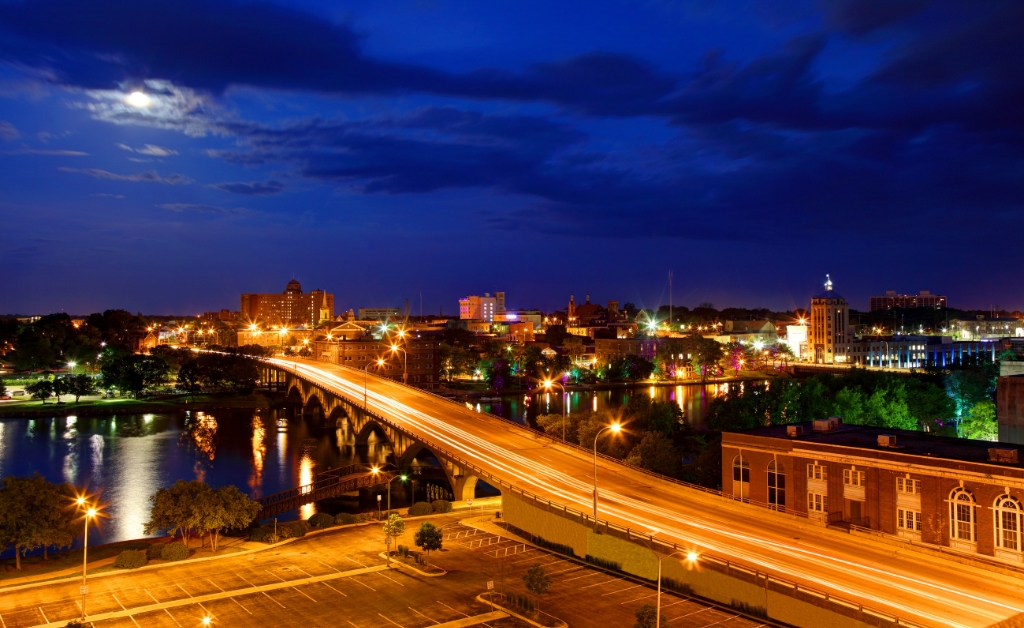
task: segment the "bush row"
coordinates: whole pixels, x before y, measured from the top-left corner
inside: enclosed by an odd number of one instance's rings
[[[126,550],[122,552],[115,558],[114,567],[120,569],[136,569],[146,565],[150,559],[160,558],[169,561],[175,561],[187,559],[189,555],[189,551],[180,541],[167,544],[155,543],[150,545],[145,551],[139,550]]]

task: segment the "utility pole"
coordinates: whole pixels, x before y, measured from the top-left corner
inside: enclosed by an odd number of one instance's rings
[[[668,273],[668,277],[670,297],[670,306],[669,327],[671,331],[673,321],[673,296],[672,292],[673,284],[673,271],[670,270]]]

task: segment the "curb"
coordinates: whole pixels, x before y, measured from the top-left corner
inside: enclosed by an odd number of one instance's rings
[[[536,622],[501,605],[493,602],[484,597],[485,594],[481,594],[474,598],[478,601],[499,609],[506,613],[530,624],[538,628],[567,628],[568,624],[562,620],[550,615],[547,616],[552,617],[559,622],[554,626],[545,626]]]
[[[380,553],[379,556],[389,561],[389,564],[396,565],[400,568],[407,568],[425,577],[439,577],[447,575],[447,571],[438,567],[436,568],[441,569],[442,573],[431,574],[420,570],[412,566],[396,560],[390,560],[388,556],[384,553]]]

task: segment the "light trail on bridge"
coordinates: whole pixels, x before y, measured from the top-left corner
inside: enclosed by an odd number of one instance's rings
[[[690,545],[807,586],[838,592],[851,599],[929,625],[971,628],[990,625],[1024,612],[1024,579],[891,548],[867,541],[805,526],[794,527],[788,518],[764,510],[751,518],[753,506],[739,504],[646,474],[614,461],[600,459],[601,517],[638,532],[644,530],[684,545]],[[533,431],[371,374],[365,391],[370,411],[430,446],[447,449],[505,482],[563,505],[587,512],[592,505],[593,459],[584,451],[551,440]],[[301,360],[273,359],[269,362],[361,407],[364,393],[362,370]]]

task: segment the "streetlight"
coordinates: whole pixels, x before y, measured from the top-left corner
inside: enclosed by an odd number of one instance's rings
[[[543,385],[550,392],[551,387],[554,385],[561,387],[564,397],[563,402],[562,438],[564,442],[566,439],[566,429],[567,407],[568,399],[566,391],[563,384],[549,380],[544,380]]]
[[[408,374],[407,371],[407,362],[408,354],[406,349],[400,347],[396,344],[392,344],[390,350],[394,353],[401,351],[403,354],[404,363],[403,368],[403,384],[407,385]]]
[[[660,613],[662,570],[662,561],[669,557],[681,554],[685,554],[688,561],[692,564],[696,562],[699,557],[697,552],[692,550],[686,551],[679,550],[665,556],[659,558],[658,565],[658,578],[657,597],[656,620],[656,628],[660,628]]]
[[[367,372],[369,367],[375,364],[378,368],[383,366],[385,362],[382,358],[378,358],[375,362],[368,362],[364,367],[364,411],[368,411],[367,398]]]
[[[601,434],[606,431],[610,431],[614,434],[621,432],[621,425],[618,423],[613,423],[600,429],[595,436],[594,443],[594,486],[593,495],[594,521],[595,531],[597,530],[598,522],[598,495],[597,472],[597,446],[598,440]]]
[[[85,510],[84,525],[83,561],[82,584],[80,588],[80,592],[82,596],[81,611],[81,620],[84,622],[86,614],[86,595],[88,591],[87,580],[87,557],[88,535],[89,519],[97,517],[97,510],[93,507],[89,507]],[[75,500],[80,509],[86,506],[86,502],[85,498],[80,496]]]
[[[390,516],[390,509],[391,484],[395,479],[399,479],[403,482],[408,481],[408,476],[405,474],[400,474],[402,475],[392,477],[388,482],[387,487],[388,487],[387,508]],[[379,475],[380,471],[379,467],[372,467],[371,471],[375,476]]]
[[[70,374],[74,375],[74,368],[75,368],[77,364],[73,361],[69,361],[67,364],[69,369],[70,369]]]
[[[201,625],[206,626],[208,626],[212,623],[212,619],[209,615],[205,616],[201,619]]]

